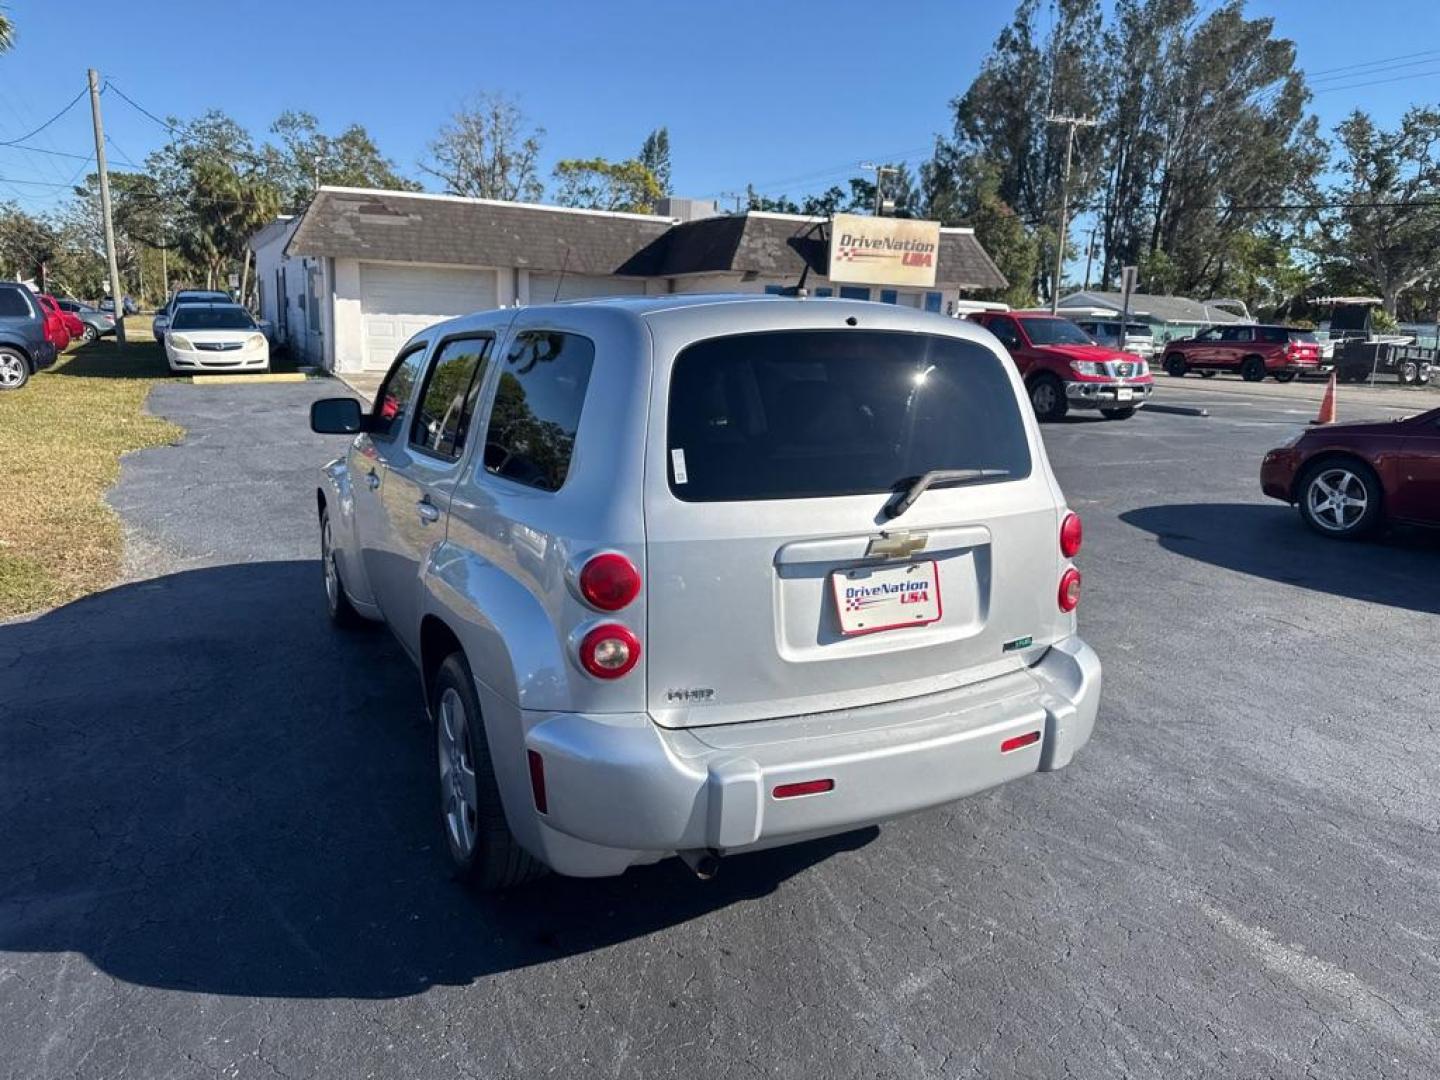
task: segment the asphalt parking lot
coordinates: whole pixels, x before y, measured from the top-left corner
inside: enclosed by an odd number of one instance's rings
[[[503,1077],[568,1076],[1083,1077],[1434,1077],[1440,1056],[1440,757],[1434,708],[1440,697],[1440,539],[1414,534],[1354,547],[1313,538],[1292,510],[1259,496],[1259,457],[1312,415],[1319,389],[1162,382],[1163,402],[1209,408],[1209,418],[1143,413],[1123,424],[1080,418],[1044,429],[1051,460],[1086,526],[1081,630],[1107,665],[1097,736],[1071,768],[859,834],[727,861],[715,881],[700,884],[673,861],[602,882],[550,878],[507,897],[476,899],[447,878],[417,676],[384,632],[337,637],[326,625],[316,552],[312,470],[338,443],[307,432],[304,407],[334,384],[157,388],[149,407],[190,430],[184,444],[132,455],[110,499],[128,523],[132,582],[0,631],[0,1077]],[[1342,393],[1343,420],[1432,406],[1440,394]]]

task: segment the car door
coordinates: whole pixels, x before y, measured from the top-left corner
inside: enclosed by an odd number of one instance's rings
[[[405,442],[404,432],[428,347],[428,341],[410,343],[397,357],[378,390],[364,432],[354,440],[347,458],[354,508],[355,547],[359,552],[374,601],[387,616],[391,600],[386,594],[390,582],[391,544],[382,494],[390,460],[397,453],[396,444]]]
[[[1253,351],[1253,330],[1249,327],[1224,327],[1221,332],[1219,342],[1216,348],[1217,363],[1228,369],[1238,370],[1243,357]]]
[[[985,325],[1000,341],[1014,361],[1022,376],[1026,374],[1033,363],[1033,357],[1029,356],[1026,341],[1016,321],[1008,316],[996,316],[986,321]]]
[[[1184,350],[1187,363],[1191,367],[1203,368],[1215,365],[1220,358],[1218,348],[1221,332],[1219,328],[1210,328],[1195,335],[1192,345]]]
[[[1440,524],[1440,413],[1415,419],[1403,440],[1393,474],[1397,481],[1396,490],[1391,494],[1389,510],[1394,517],[1430,524]]]
[[[432,352],[403,439],[397,439],[389,450],[381,496],[388,544],[383,609],[387,622],[405,647],[418,656],[421,601],[420,574],[433,549],[445,539],[451,501],[469,431],[469,423],[493,348],[493,334],[478,332],[443,338]]]

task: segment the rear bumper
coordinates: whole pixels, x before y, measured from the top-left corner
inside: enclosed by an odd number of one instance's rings
[[[681,850],[706,849],[728,852],[760,848],[848,830],[950,802],[1035,772],[1062,769],[1091,737],[1101,690],[1101,666],[1095,652],[1074,636],[1051,647],[1036,665],[961,690],[878,706],[812,716],[685,730],[660,729],[646,714],[527,714],[525,746],[543,758],[548,813],[534,812],[516,834],[556,871],[579,876],[601,876]],[[833,780],[833,789],[821,794],[776,799],[776,786],[816,779]],[[1034,732],[1039,740],[1002,754],[1003,741]]]
[[[1123,408],[1128,406],[1141,407],[1149,398],[1153,391],[1153,381],[1140,383],[1127,381],[1077,381],[1065,382],[1067,402],[1071,408]],[[1124,390],[1130,391],[1130,400],[1121,400]]]

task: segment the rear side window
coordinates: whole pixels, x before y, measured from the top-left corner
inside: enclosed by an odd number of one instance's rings
[[[1274,327],[1266,327],[1258,329],[1259,339],[1266,343],[1286,343],[1289,339],[1288,333],[1284,328]]]
[[[1318,344],[1318,339],[1313,332],[1306,330],[1288,330],[1287,335],[1290,342],[1314,344]]]
[[[0,288],[0,317],[28,317],[32,314],[29,304],[19,290],[13,287]]]
[[[558,491],[566,481],[594,359],[594,345],[588,338],[559,332],[527,331],[519,334],[505,357],[488,426],[483,460],[487,472],[545,491]]]
[[[936,468],[985,468],[1001,470],[1007,480],[1030,475],[1031,459],[1021,412],[1002,360],[978,343],[946,336],[876,331],[775,331],[717,338],[690,345],[677,356],[671,374],[667,442],[671,490],[681,501],[702,502],[827,497],[899,490],[923,473]]]
[[[430,369],[425,388],[420,397],[411,438],[412,444],[428,453],[451,459],[458,458],[463,450],[468,427],[489,356],[493,339],[486,337],[452,339],[443,343]]]
[[[370,429],[372,436],[385,439],[394,438],[403,428],[405,414],[420,372],[427,346],[422,344],[399,357],[391,369],[376,396]]]

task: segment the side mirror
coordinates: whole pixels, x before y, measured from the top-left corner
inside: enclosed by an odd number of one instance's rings
[[[346,435],[360,433],[364,428],[364,417],[359,402],[352,398],[345,397],[318,400],[312,403],[310,409],[310,424],[312,431],[322,434],[335,434]]]

